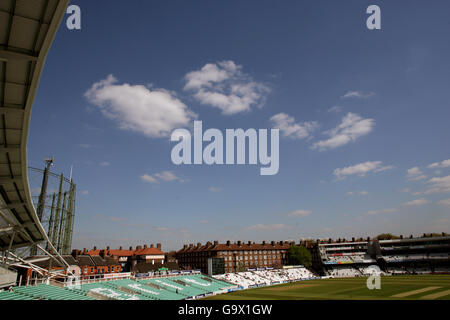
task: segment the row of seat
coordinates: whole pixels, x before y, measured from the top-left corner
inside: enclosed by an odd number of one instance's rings
[[[233,273],[229,273],[222,275],[215,276],[215,279],[221,280],[225,280],[229,282],[240,286],[246,288],[253,286],[265,285],[269,285],[273,284],[314,278],[315,276],[311,271],[306,268],[302,267],[286,269],[262,270],[239,272]]]
[[[64,288],[60,288],[52,285],[40,284],[33,286],[21,286],[15,287],[10,291],[0,291],[0,300],[28,300],[32,299],[51,300],[95,300],[94,296],[99,299],[130,300],[180,300],[219,291],[225,288],[230,287],[230,283],[222,281],[200,274],[193,275],[183,275],[168,277],[131,280],[133,279],[126,279],[114,280],[68,286]]]
[[[52,300],[94,300],[85,293],[61,288],[50,285],[43,284],[39,284],[35,286],[24,286],[14,287],[13,290],[15,292],[35,299]]]

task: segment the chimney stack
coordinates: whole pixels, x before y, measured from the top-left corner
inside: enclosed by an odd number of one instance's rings
[[[95,245],[93,248],[94,251],[98,249],[97,248]]]
[[[133,249],[132,245],[131,247],[130,245],[129,250],[132,251]]]
[[[150,248],[154,248],[154,244],[152,244],[151,243]]]
[[[157,243],[157,249],[161,250],[162,246],[161,248],[161,243]]]
[[[74,257],[75,261],[80,253],[80,250],[75,249],[73,250],[72,251],[72,256]]]
[[[119,250],[123,250],[123,247],[121,246],[120,245]]]
[[[262,242],[263,247],[266,243],[266,241],[262,241]]]
[[[275,246],[275,241],[271,241],[271,245],[274,246]]]
[[[217,241],[219,240],[215,240],[214,243],[215,246],[217,246],[219,242]]]
[[[237,241],[237,245],[240,246],[241,246],[241,241],[239,241],[241,240]]]
[[[108,247],[105,249],[109,251],[110,250],[110,246],[106,246]]]
[[[230,240],[227,240],[226,245],[229,246],[230,246]]]
[[[145,243],[144,245],[144,249],[147,249],[147,245]]]

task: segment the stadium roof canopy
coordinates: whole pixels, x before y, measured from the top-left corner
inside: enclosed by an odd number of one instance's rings
[[[29,187],[27,171],[27,141],[31,109],[45,59],[63,16],[69,0],[0,0],[0,7],[0,251],[5,251],[13,248],[30,246],[35,243],[48,240],[46,233],[39,220],[32,202]]]

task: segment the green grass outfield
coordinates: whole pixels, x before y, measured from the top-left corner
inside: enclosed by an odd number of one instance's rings
[[[259,288],[238,291],[206,298],[210,300],[302,300],[323,299],[330,300],[334,299],[347,300],[444,300],[450,300],[450,275],[410,275],[406,276],[391,276],[381,277],[381,290],[368,290],[366,284],[367,277],[312,280],[291,283]]]

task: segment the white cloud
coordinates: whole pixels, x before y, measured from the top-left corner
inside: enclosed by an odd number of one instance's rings
[[[450,159],[446,160],[445,160],[441,162],[441,166],[444,167],[450,167]]]
[[[163,171],[159,173],[154,174],[156,175],[154,176],[158,178],[161,180],[168,182],[180,179],[172,172],[170,171]]]
[[[284,137],[290,137],[296,139],[303,139],[309,136],[312,131],[318,127],[318,123],[314,121],[310,122],[295,123],[295,118],[285,113],[279,113],[269,118],[273,124],[274,128],[279,128]]]
[[[429,200],[422,198],[421,199],[417,199],[403,203],[404,206],[415,206],[424,205],[429,203]]]
[[[85,190],[80,193],[83,195],[88,195],[89,193],[89,191],[87,190]]]
[[[427,166],[427,168],[433,169],[431,168],[436,168],[440,167],[440,163],[438,162],[434,162],[436,163],[433,163]]]
[[[283,224],[257,224],[255,225],[249,226],[244,229],[248,230],[261,231],[266,231],[279,230],[287,228],[287,226]]]
[[[450,167],[450,159],[446,159],[448,160],[445,160],[441,162],[436,162],[431,164],[426,167],[432,169],[435,168],[443,168]]]
[[[289,217],[302,217],[310,215],[313,212],[309,210],[296,210],[294,211],[293,211],[289,213],[288,214]]]
[[[443,199],[438,201],[437,203],[441,205],[448,206],[450,207],[450,198],[448,199]]]
[[[111,163],[105,161],[98,164],[101,166],[109,166],[110,164]]]
[[[108,75],[106,79],[94,83],[90,89],[86,91],[85,96],[90,102],[98,107],[104,116],[113,120],[118,124],[120,129],[129,130],[141,133],[149,137],[167,137],[173,129],[188,125],[191,120],[197,116],[190,111],[186,105],[174,96],[174,94],[166,90],[149,88],[143,85],[119,84],[117,79],[112,75]]]
[[[428,180],[427,182],[430,186],[428,188],[425,192],[426,194],[435,193],[450,193],[450,175],[443,177],[435,177]]]
[[[419,167],[414,167],[409,169],[408,168],[406,178],[411,181],[415,181],[422,180],[427,178],[427,176],[423,174]]]
[[[340,106],[334,106],[330,108],[326,111],[330,112],[337,113],[342,111],[342,107]]]
[[[352,196],[357,194],[358,195],[363,196],[368,195],[368,192],[363,190],[364,191],[355,192],[351,191],[346,193],[347,196]]]
[[[384,167],[381,161],[368,161],[366,162],[342,168],[338,168],[333,171],[333,174],[339,179],[343,179],[351,175],[358,175],[362,177],[366,175],[367,173],[372,172],[380,172],[392,169],[394,167],[389,165]]]
[[[361,91],[349,91],[340,98],[369,98],[375,95],[376,94],[372,92],[366,93],[365,93]]]
[[[186,84],[184,88],[185,90],[194,89],[200,89],[204,87],[213,87],[215,84],[220,83],[231,78],[235,75],[240,72],[241,66],[236,65],[233,61],[223,61],[216,64],[212,63],[205,64],[201,69],[196,71],[192,71],[185,75]]]
[[[141,176],[141,180],[145,182],[152,183],[158,183],[162,181],[166,182],[177,181],[183,182],[187,181],[177,176],[171,171],[161,171],[163,172],[156,173],[152,175],[145,174]]]
[[[87,149],[93,147],[89,144],[79,144],[79,147]]]
[[[329,149],[333,149],[347,144],[355,141],[359,138],[370,133],[373,129],[375,125],[375,120],[371,119],[364,119],[358,115],[353,113],[349,113],[345,116],[344,116],[340,124],[335,128],[324,133],[330,136],[330,138],[325,140],[319,141],[313,144],[312,149],[318,149],[322,151]]]
[[[199,70],[189,72],[185,76],[186,83],[184,87],[184,90],[193,92],[194,98],[202,104],[211,106],[222,110],[223,114],[230,115],[245,111],[250,111],[252,106],[263,106],[266,96],[271,91],[268,87],[261,83],[253,81],[250,76],[242,72],[242,66],[236,64],[232,61],[223,61],[215,63],[208,63]]]
[[[365,214],[370,215],[375,215],[383,213],[394,213],[398,211],[398,209],[394,208],[390,208],[388,209],[372,210],[369,211]]]
[[[158,183],[158,180],[152,176],[147,174],[145,174],[141,176],[141,180],[145,182],[152,183]]]
[[[217,193],[218,192],[222,192],[223,190],[222,188],[216,187],[211,187],[210,186],[209,191]]]

